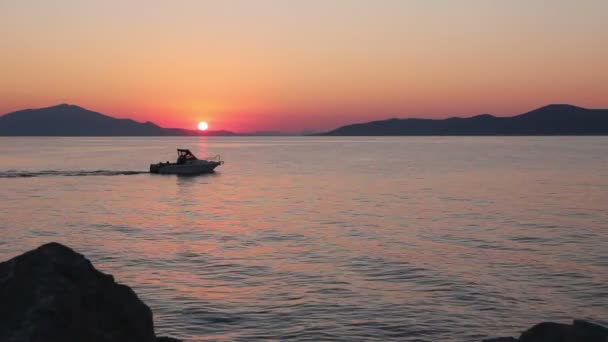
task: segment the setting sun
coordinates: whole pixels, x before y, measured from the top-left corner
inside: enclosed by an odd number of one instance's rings
[[[203,121],[202,121],[198,123],[198,129],[202,131],[203,131],[207,130],[209,126],[207,122]]]

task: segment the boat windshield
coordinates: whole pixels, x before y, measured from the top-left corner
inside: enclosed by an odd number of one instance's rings
[[[177,150],[178,154],[177,163],[180,164],[182,164],[189,160],[197,160],[196,156],[187,149],[179,149]]]

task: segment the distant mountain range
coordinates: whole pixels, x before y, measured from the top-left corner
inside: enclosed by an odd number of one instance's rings
[[[488,114],[465,118],[456,117],[438,120],[432,119],[391,119],[344,126],[319,135],[342,136],[395,136],[454,135],[608,135],[608,109],[587,109],[570,105],[549,105],[524,114],[511,117],[498,117]],[[262,132],[245,134],[226,131],[203,131],[161,127],[151,122],[142,123],[129,119],[118,119],[74,105],[63,104],[46,108],[22,110],[0,116],[0,136],[224,136],[247,135],[293,135],[276,132]]]
[[[321,134],[333,136],[414,136],[437,135],[608,135],[608,109],[589,109],[568,105],[554,105],[543,107],[524,114],[511,117],[497,117],[489,114],[485,114],[467,118],[456,117],[438,120],[430,119],[392,119],[349,125]]]
[[[142,123],[129,119],[118,119],[74,105],[62,104],[46,108],[22,110],[0,116],[0,136],[231,136],[236,134],[228,131],[203,131],[172,128],[163,128],[151,122]]]

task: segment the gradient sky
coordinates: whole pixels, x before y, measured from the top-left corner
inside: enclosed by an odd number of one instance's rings
[[[410,0],[251,0],[193,1],[55,0],[50,1],[0,0],[0,113],[64,103],[75,104],[114,116],[154,122],[166,127],[195,128],[199,119],[209,121],[211,128],[239,131],[294,131],[330,129],[343,124],[393,117],[421,117],[438,118],[486,113],[513,115],[550,103],[568,103],[589,107],[608,108],[608,1],[472,0]]]

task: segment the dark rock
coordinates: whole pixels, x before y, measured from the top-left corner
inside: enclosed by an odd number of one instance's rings
[[[522,333],[519,339],[508,337],[493,338],[484,340],[483,342],[511,342],[515,341],[524,342],[608,342],[608,328],[591,322],[580,320],[574,320],[572,325],[550,322],[544,322],[536,325]]]
[[[536,325],[522,333],[519,339],[520,342],[564,342],[571,341],[572,335],[572,326],[564,324],[549,322],[543,322]]]
[[[0,264],[0,341],[13,342],[21,341],[42,342],[69,341],[114,342],[122,341],[157,342],[153,327],[152,312],[129,287],[115,282],[112,276],[100,272],[82,255],[63,245],[56,243],[49,243]]]
[[[603,342],[608,342],[608,328],[591,322],[580,320],[574,320],[573,325],[573,334],[576,341]]]

